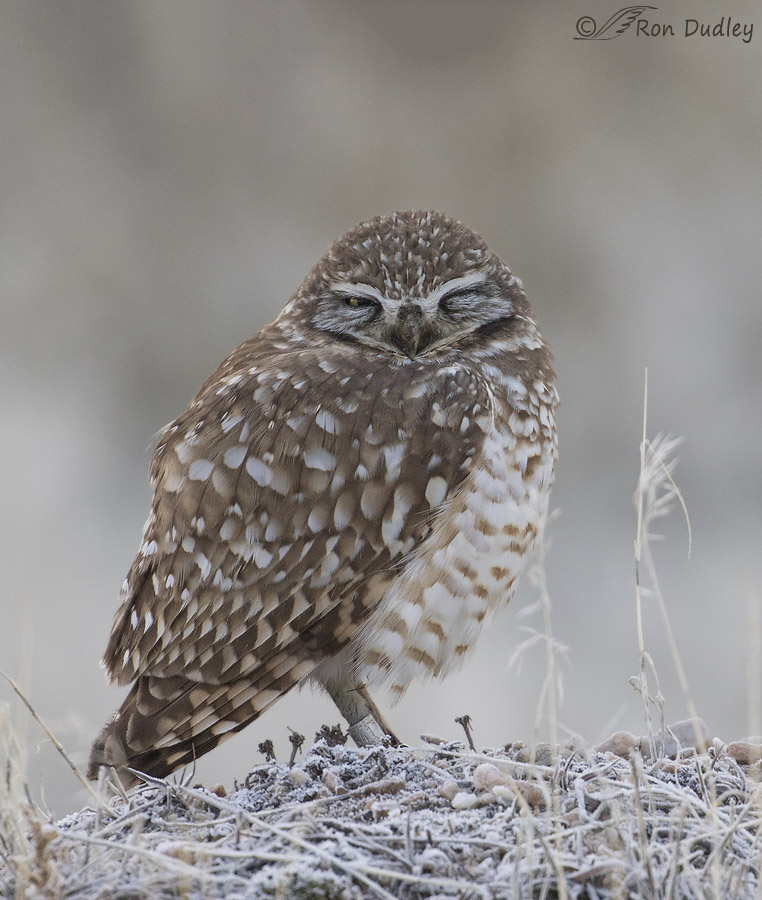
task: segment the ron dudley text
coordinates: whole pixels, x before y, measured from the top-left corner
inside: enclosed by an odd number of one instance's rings
[[[705,22],[697,19],[689,18],[685,19],[683,37],[708,37],[715,38],[722,37],[739,38],[745,43],[750,43],[753,35],[753,23],[745,23],[739,22],[730,17],[723,17],[716,22]],[[639,18],[636,22],[636,35],[649,37],[666,36],[676,36],[679,27],[671,24],[655,22]]]

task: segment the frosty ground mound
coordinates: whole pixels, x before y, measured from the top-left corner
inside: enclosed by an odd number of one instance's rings
[[[0,889],[7,896],[97,898],[101,900],[190,897],[386,898],[501,897],[756,897],[760,863],[758,767],[752,745],[733,745],[735,755],[751,764],[743,766],[717,741],[701,752],[666,733],[641,748],[619,736],[616,755],[612,750],[513,746],[481,753],[467,752],[461,743],[442,743],[421,748],[356,749],[319,740],[294,766],[272,762],[257,767],[229,793],[161,781],[50,824],[28,806],[28,825],[23,840],[3,828],[4,860],[0,859]]]

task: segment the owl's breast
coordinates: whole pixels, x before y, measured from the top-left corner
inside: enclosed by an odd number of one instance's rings
[[[509,402],[497,397],[495,412],[478,454],[472,459],[469,474],[456,493],[439,508],[432,530],[402,570],[357,637],[354,649],[359,678],[367,683],[386,682],[394,695],[401,695],[412,680],[421,675],[441,675],[457,666],[475,641],[487,616],[508,603],[546,517],[556,451],[552,403]]]

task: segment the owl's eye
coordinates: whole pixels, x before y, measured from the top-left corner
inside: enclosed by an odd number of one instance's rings
[[[371,298],[355,295],[349,295],[344,298],[344,303],[351,308],[365,308],[378,306],[377,301]]]
[[[455,312],[463,310],[470,306],[477,295],[473,286],[468,286],[452,291],[442,297],[439,302],[439,309],[445,312]]]

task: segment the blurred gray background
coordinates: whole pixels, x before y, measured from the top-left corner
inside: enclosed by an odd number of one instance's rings
[[[0,668],[17,678],[76,761],[84,765],[90,741],[126,692],[106,685],[99,661],[150,503],[147,473],[153,434],[181,411],[211,370],[240,342],[274,317],[329,242],[360,219],[398,208],[438,207],[478,230],[522,278],[542,328],[555,350],[561,396],[559,461],[547,571],[556,636],[571,648],[560,726],[594,742],[619,727],[642,732],[642,706],[627,680],[638,671],[633,554],[644,367],[650,367],[649,430],[685,436],[676,477],[692,516],[693,557],[679,510],[667,522],[655,557],[693,696],[712,733],[733,740],[759,728],[756,614],[762,600],[762,58],[762,10],[755,2],[672,2],[649,15],[678,25],[677,37],[639,38],[632,29],[611,41],[574,41],[576,19],[589,14],[600,23],[619,8],[616,2],[411,2],[170,0],[3,2],[0,10],[0,381],[2,470]],[[519,673],[508,668],[508,653],[540,619],[519,615],[537,596],[525,579],[514,603],[486,633],[460,673],[445,682],[416,685],[389,715],[403,738],[414,744],[422,730],[457,738],[454,716],[470,713],[479,745],[531,739],[544,671],[542,647],[529,652]],[[271,736],[281,759],[289,752],[287,725],[308,735],[339,717],[328,701],[308,690],[290,695],[258,722],[198,763],[201,780],[229,785],[261,759],[255,744]],[[30,779],[59,813],[80,805],[87,797],[24,711],[16,710],[20,737],[28,749]],[[646,641],[658,668],[670,722],[687,714],[656,606],[645,601]],[[753,40],[680,36],[687,15],[713,24],[723,15],[756,26]]]

